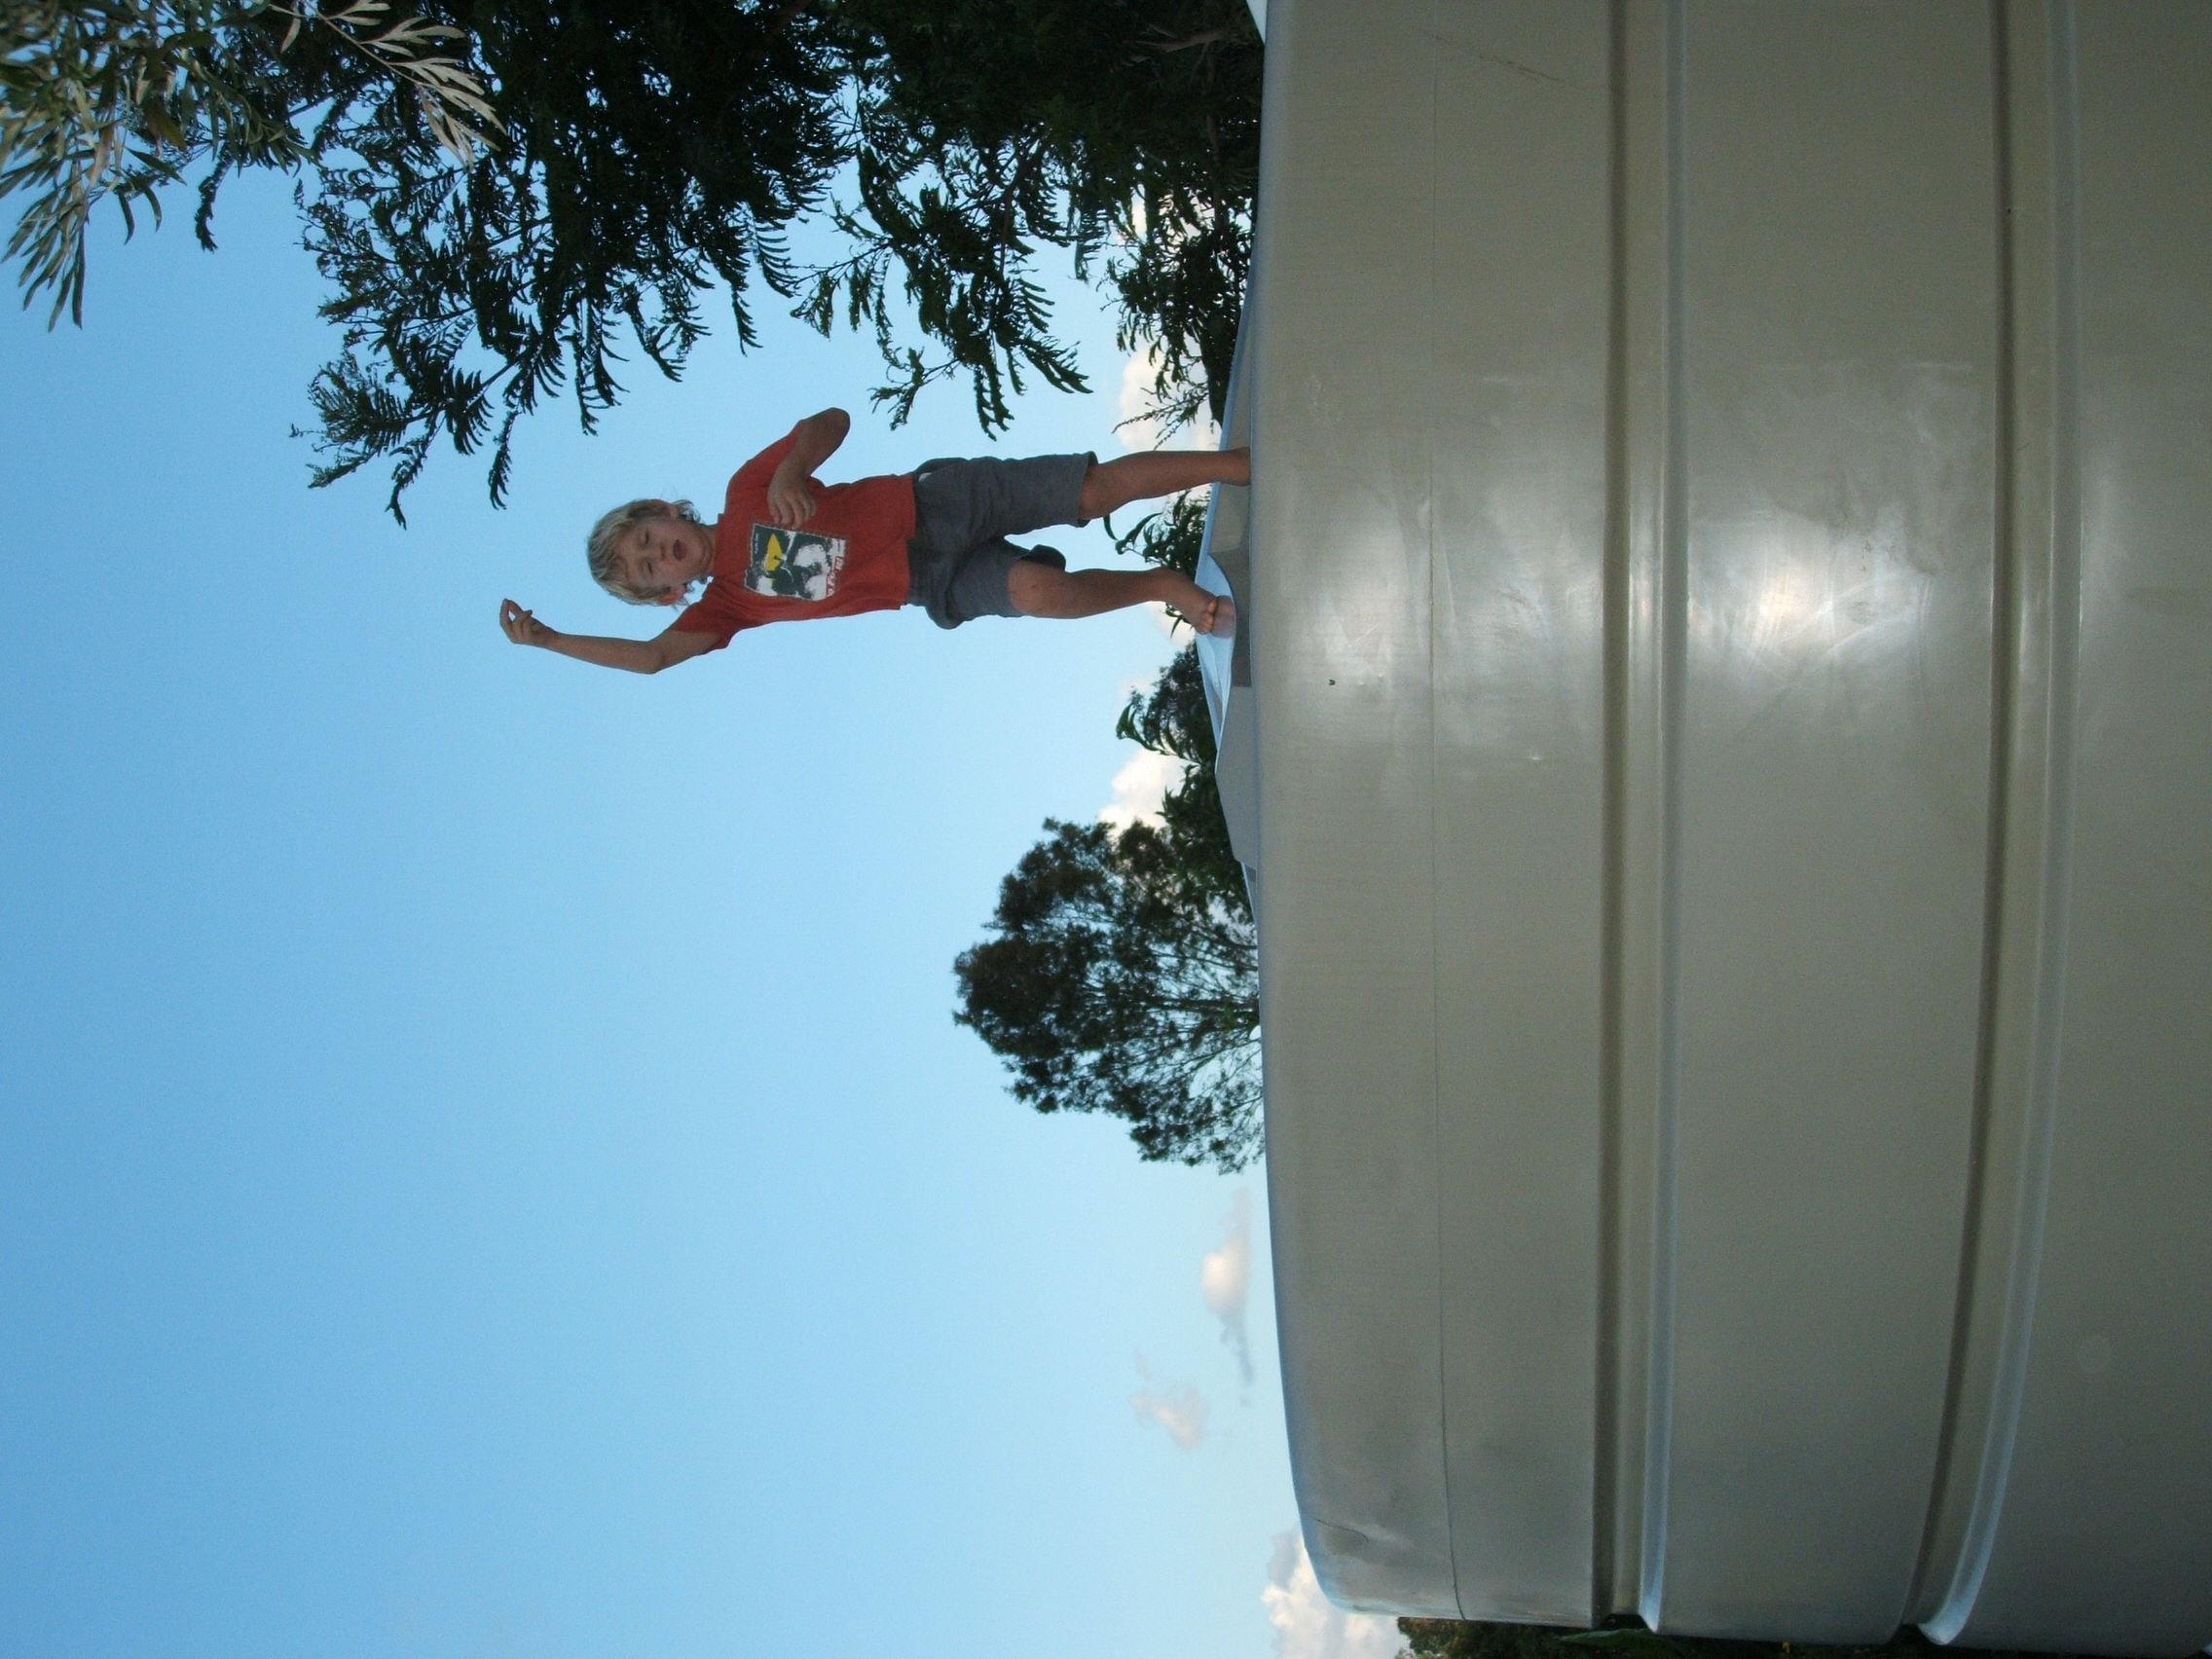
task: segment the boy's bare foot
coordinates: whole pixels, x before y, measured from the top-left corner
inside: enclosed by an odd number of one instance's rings
[[[1148,602],[1163,603],[1172,613],[1202,634],[1225,636],[1235,633],[1235,613],[1232,600],[1209,593],[1174,570],[1154,567],[1143,571],[1062,570],[1033,558],[1016,559],[1007,574],[1007,592],[1016,614],[1059,618],[1087,617]]]
[[[1202,636],[1233,637],[1235,630],[1235,612],[1234,603],[1229,597],[1206,593],[1201,604],[1186,608],[1179,611],[1185,621]]]

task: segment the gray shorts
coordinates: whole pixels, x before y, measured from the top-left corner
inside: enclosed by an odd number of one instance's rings
[[[1020,548],[1005,538],[1051,525],[1081,525],[1081,485],[1095,457],[1088,453],[1024,459],[936,460],[915,472],[916,532],[909,545],[910,588],[907,604],[923,607],[938,625],[948,630],[979,615],[1017,615],[1008,594],[1008,576],[1015,563],[1025,558],[1064,567],[1064,559],[1049,548]]]

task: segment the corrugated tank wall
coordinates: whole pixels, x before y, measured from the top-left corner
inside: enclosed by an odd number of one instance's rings
[[[1583,1622],[1619,1608],[1679,1632],[1866,1642],[1910,1620],[1971,1644],[2178,1655],[2212,1640],[2212,8],[2194,4],[1272,3],[1257,256],[1238,404],[1256,448],[1244,579],[1246,858],[1258,865],[1272,1203],[1285,1383],[1306,1535],[1324,1584],[1350,1604],[1433,1615]]]

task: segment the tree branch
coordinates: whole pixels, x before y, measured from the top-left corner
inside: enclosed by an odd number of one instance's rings
[[[777,36],[786,28],[797,15],[809,9],[813,0],[789,0],[770,18],[765,35],[750,55],[751,61],[756,64],[765,60]]]

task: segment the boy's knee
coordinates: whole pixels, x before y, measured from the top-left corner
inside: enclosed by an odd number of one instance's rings
[[[1055,608],[1070,580],[1064,571],[1035,560],[1022,559],[1015,561],[1007,573],[1008,600],[1018,613],[1031,616],[1048,616],[1055,613]]]

